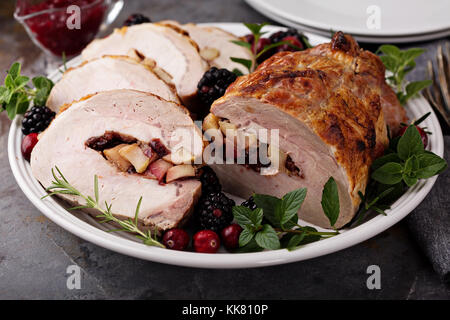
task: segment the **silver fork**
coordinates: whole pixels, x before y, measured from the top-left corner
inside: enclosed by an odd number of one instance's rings
[[[427,99],[434,109],[440,113],[449,127],[450,127],[450,93],[449,95],[450,87],[450,63],[449,65],[450,53],[449,42],[445,42],[445,53],[441,44],[438,46],[436,58],[437,76],[435,74],[432,61],[429,59],[427,66],[429,78],[434,82],[431,87],[424,88],[423,96]]]

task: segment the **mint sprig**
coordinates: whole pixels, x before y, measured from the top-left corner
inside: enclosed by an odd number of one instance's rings
[[[406,185],[410,187],[416,183],[420,179],[424,179],[429,178],[441,172],[446,169],[447,165],[445,160],[433,153],[425,150],[418,130],[414,125],[410,125],[402,136],[398,140],[395,153],[390,153],[376,160],[373,165],[374,170],[371,176],[377,182],[387,185],[394,185],[403,181]]]
[[[338,231],[330,232],[320,232],[315,228],[307,226],[302,226],[298,224],[298,212],[306,197],[307,192],[306,188],[301,188],[285,194],[281,199],[270,195],[258,194],[253,195],[257,208],[253,210],[243,206],[237,206],[233,207],[233,214],[236,222],[243,228],[239,240],[240,247],[238,252],[252,252],[267,249],[273,250],[281,248],[286,248],[289,250],[293,250],[305,244],[338,234]],[[326,193],[325,197],[329,197]]]
[[[414,60],[426,51],[420,48],[412,48],[405,50],[401,50],[397,47],[393,45],[382,45],[378,48],[377,53],[384,53],[380,57],[387,70],[392,73],[387,77],[387,81],[395,88],[398,100],[403,106],[411,98],[416,96],[421,90],[432,84],[432,80],[427,80],[412,82],[408,83],[405,87],[404,83],[406,74],[415,68],[416,64]]]
[[[240,64],[247,68],[249,73],[253,72],[258,66],[257,60],[267,51],[282,45],[287,45],[297,50],[302,50],[293,44],[289,41],[281,41],[267,45],[258,53],[256,52],[258,43],[261,36],[268,32],[262,32],[263,27],[269,23],[263,23],[259,24],[253,23],[244,23],[245,27],[251,32],[254,38],[253,43],[256,45],[253,45],[253,50],[251,44],[245,41],[237,40],[231,40],[231,42],[237,45],[247,48],[251,52],[253,60],[234,57],[229,57],[232,61]],[[302,39],[305,43],[307,47],[311,47],[311,46],[306,37],[302,35]],[[237,69],[232,70],[237,76],[241,76],[242,72]]]
[[[19,62],[14,62],[10,68],[7,75],[4,80],[4,84],[0,88],[0,105],[1,107],[0,112],[5,110],[12,121],[17,114],[24,114],[28,109],[32,100],[35,106],[41,106],[45,105],[47,98],[53,86],[53,82],[49,79],[43,76],[39,76],[32,78],[32,83],[35,88],[33,89],[28,85],[30,78],[20,74],[21,70],[21,66]]]

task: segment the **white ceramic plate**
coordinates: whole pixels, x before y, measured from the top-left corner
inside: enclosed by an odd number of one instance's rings
[[[397,36],[377,36],[363,35],[349,32],[357,41],[369,43],[405,43],[425,41],[442,38],[450,35],[450,29],[448,28],[443,30],[434,32],[411,35]],[[283,16],[278,15],[277,13],[268,9],[264,6],[259,6],[260,2],[253,0],[247,0],[248,3],[258,11],[269,18],[280,23],[280,24],[298,29],[307,32],[312,33],[326,37],[330,37],[331,30],[336,31],[343,30],[338,27],[334,27],[330,29],[322,29],[303,24],[293,20],[290,20]]]
[[[231,254],[223,252],[216,254],[205,254],[190,252],[183,252],[147,246],[137,241],[132,235],[124,233],[109,233],[102,231],[111,227],[104,224],[100,224],[90,216],[81,212],[70,212],[66,210],[67,205],[56,198],[40,199],[46,194],[44,189],[32,175],[29,163],[22,158],[20,145],[23,137],[21,131],[21,117],[17,117],[13,122],[10,129],[8,140],[8,156],[12,171],[20,187],[32,203],[45,215],[51,220],[68,231],[88,241],[117,252],[147,260],[183,266],[209,268],[238,268],[259,267],[286,263],[304,260],[335,252],[359,243],[374,236],[390,227],[402,219],[418,205],[431,189],[437,177],[435,177],[418,183],[400,198],[387,212],[387,216],[377,216],[353,229],[345,229],[337,236],[306,245],[300,249],[290,252],[284,249],[254,253]],[[426,119],[424,123],[433,134],[429,138],[429,149],[439,155],[443,156],[443,136],[436,116],[427,102],[422,97],[412,101],[407,106],[410,118],[417,118],[427,112],[432,111],[431,116]],[[237,35],[243,35],[248,32],[241,24],[221,23],[215,25]],[[329,40],[325,38],[307,34],[313,45]],[[56,70],[48,76],[56,82],[62,75]],[[76,58],[67,63],[67,67],[73,67],[81,62],[81,58]],[[280,27],[268,26],[266,31],[278,31]]]
[[[351,0],[343,0],[339,1],[329,0],[314,1],[310,0],[246,0],[248,4],[261,13],[278,22],[307,31],[328,36],[331,30],[338,30],[351,34],[359,41],[379,43],[384,42],[399,43],[429,40],[444,37],[450,34],[450,19],[447,18],[450,11],[450,0],[438,0],[429,2],[416,0],[361,0],[357,1]],[[374,4],[380,8],[380,29],[369,29],[366,22],[370,14],[366,9]]]

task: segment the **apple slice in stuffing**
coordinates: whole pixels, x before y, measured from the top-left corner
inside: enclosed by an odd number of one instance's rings
[[[193,166],[189,164],[181,164],[183,165],[179,165],[171,167],[167,172],[166,181],[168,183],[177,179],[185,177],[191,177],[195,176],[195,170]]]
[[[126,159],[119,154],[119,150],[124,147],[129,145],[125,144],[121,144],[109,149],[105,149],[103,152],[106,158],[119,168],[123,172],[127,171],[130,166],[131,166],[131,162]]]
[[[150,162],[150,160],[144,153],[140,147],[136,144],[131,144],[133,145],[128,145],[121,148],[120,148],[119,152],[120,156],[121,156],[130,162],[134,167],[137,173],[143,173],[147,168]]]

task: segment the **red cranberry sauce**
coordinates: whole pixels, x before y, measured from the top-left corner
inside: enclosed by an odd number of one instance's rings
[[[26,19],[25,22],[35,36],[36,40],[45,48],[55,55],[61,57],[64,51],[66,56],[78,54],[96,35],[102,22],[106,10],[106,6],[103,0],[47,0],[34,5],[20,8],[20,15],[26,15],[48,9],[61,9],[56,11],[42,14]],[[71,5],[76,5],[80,7],[80,29],[69,29],[66,21],[73,22],[72,12],[68,13],[66,8]]]

